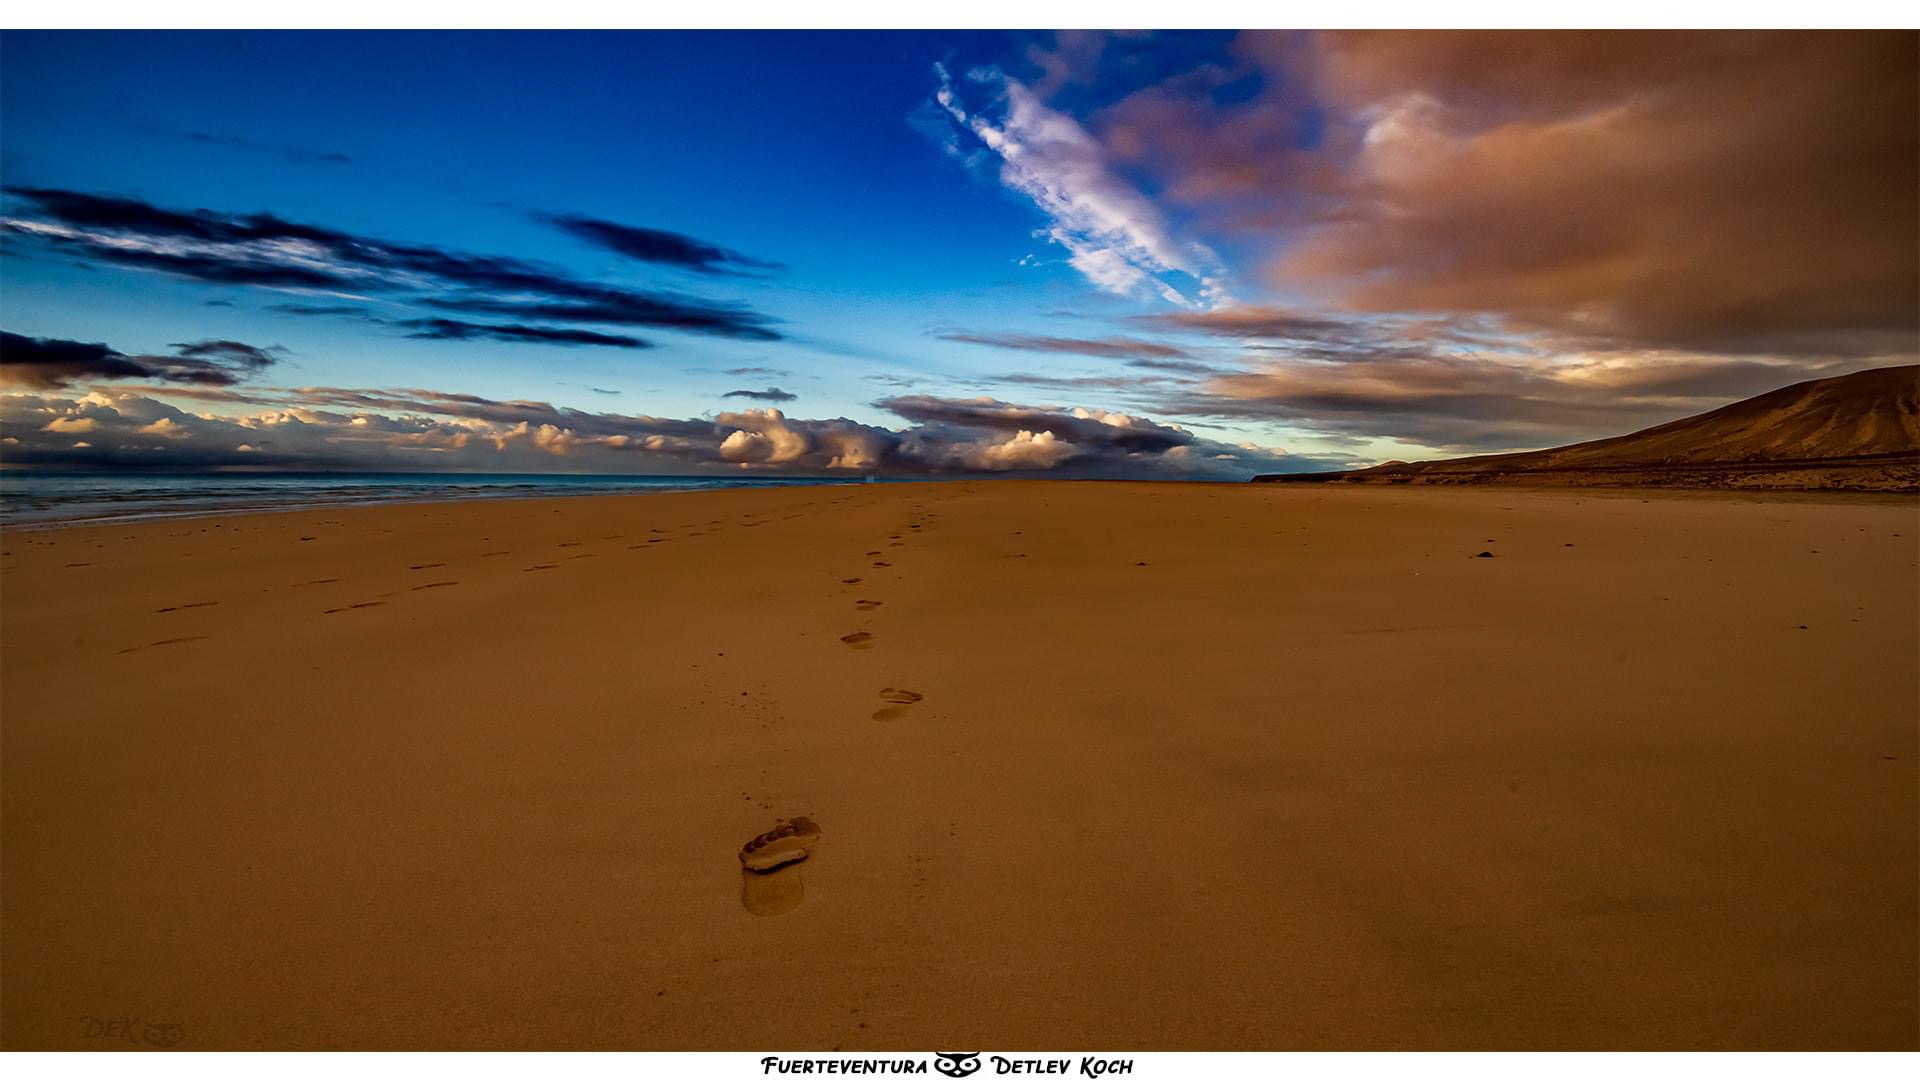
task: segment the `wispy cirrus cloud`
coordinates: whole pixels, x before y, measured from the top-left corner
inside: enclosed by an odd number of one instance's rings
[[[135,199],[59,189],[9,186],[5,194],[30,205],[31,214],[6,213],[0,220],[9,233],[58,249],[87,262],[152,270],[204,283],[315,291],[350,297],[376,295],[399,303],[445,311],[507,316],[522,324],[537,320],[647,327],[744,340],[780,340],[771,318],[740,304],[709,301],[663,291],[645,291],[583,279],[561,268],[525,259],[401,242],[289,221],[264,213],[234,215],[205,210],[176,211]],[[338,315],[349,305],[330,304],[325,314]],[[318,314],[292,306],[287,313]]]
[[[776,386],[761,390],[742,389],[726,392],[720,396],[724,399],[744,399],[782,403],[797,400],[798,395],[782,390]]]
[[[260,141],[232,134],[193,130],[176,130],[157,127],[153,130],[197,144],[272,156],[290,164],[339,166],[350,165],[354,159],[344,152],[321,150],[295,144]]]
[[[1065,354],[1117,359],[1136,359],[1141,358],[1161,360],[1189,357],[1189,352],[1185,348],[1164,343],[1124,337],[1090,338],[1070,338],[1006,332],[956,331],[937,332],[936,337],[942,340],[1027,352]]]
[[[407,338],[451,341],[486,340],[571,347],[605,347],[627,349],[651,349],[655,343],[635,336],[572,327],[517,323],[482,323],[438,317],[397,318],[380,315],[360,305],[283,303],[268,306],[267,310],[280,314],[319,318],[336,318],[401,329]]]
[[[593,346],[632,349],[653,348],[653,343],[635,337],[567,327],[515,324],[485,324],[439,318],[396,320],[395,325],[407,328],[407,337],[434,340],[485,340],[570,346]]]
[[[1143,178],[1133,189],[1153,205],[1138,221],[1201,220],[1259,266],[1269,301],[1191,307],[1124,320],[1128,329],[1193,336],[1192,359],[1133,357],[1128,366],[1190,377],[1181,383],[1142,381],[1130,395],[1113,375],[1025,373],[1002,381],[1111,393],[1152,413],[1282,425],[1328,440],[1399,440],[1415,453],[1539,448],[1661,423],[1804,379],[1911,361],[1920,351],[1920,158],[1913,87],[1919,67],[1911,32],[1386,32],[1242,33],[1199,62],[1121,63],[1115,48],[1178,54],[1184,34],[1115,40],[1072,36],[1028,58],[1043,71],[1029,117],[1060,117],[1060,157]],[[1002,73],[940,78],[949,148],[995,164],[1009,188],[1025,193],[1043,171],[1008,161],[1041,140],[1010,121],[1025,104]]]
[[[969,72],[966,82],[987,100],[975,106],[964,101],[966,93],[943,65],[936,65],[935,105],[951,124],[944,134],[948,151],[965,158],[971,148],[982,148],[999,161],[998,179],[1006,188],[1029,199],[1049,220],[1043,235],[1066,251],[1069,263],[1099,290],[1121,296],[1155,295],[1182,307],[1209,307],[1226,298],[1226,271],[1218,256],[1201,242],[1180,239],[1158,206],[1110,168],[1106,151],[1074,118],[1046,106],[1032,90],[994,67]]]

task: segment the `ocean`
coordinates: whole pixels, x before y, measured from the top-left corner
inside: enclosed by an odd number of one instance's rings
[[[178,517],[196,517],[245,512],[469,499],[641,493],[757,487],[813,486],[859,482],[855,479],[525,474],[408,473],[293,473],[139,474],[0,471],[0,526],[11,528]]]

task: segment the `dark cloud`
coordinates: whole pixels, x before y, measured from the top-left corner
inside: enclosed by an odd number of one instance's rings
[[[376,316],[361,306],[346,304],[314,304],[282,303],[267,306],[267,310],[277,313],[302,316],[323,317],[358,318],[378,321]]]
[[[963,331],[951,331],[935,334],[941,340],[995,347],[1020,351],[1067,354],[1119,359],[1151,358],[1156,359],[1173,359],[1189,356],[1187,350],[1173,345],[1128,338],[1104,338],[1100,339],[1068,338],[1024,334]]]
[[[874,405],[919,424],[1014,433],[1022,432],[1045,433],[1078,446],[1103,447],[1127,453],[1161,453],[1182,446],[1191,446],[1198,441],[1190,431],[1127,415],[1082,409],[1069,411],[1008,403],[989,398],[955,399],[915,395],[877,400]]]
[[[168,347],[175,350],[179,357],[222,365],[237,371],[250,372],[260,370],[277,362],[276,350],[266,349],[227,339],[204,339],[189,343],[171,343]]]
[[[577,346],[599,346],[632,349],[653,348],[652,343],[639,338],[564,327],[512,324],[483,324],[438,318],[397,321],[394,325],[408,329],[407,337],[436,340],[463,340],[484,339],[514,342]]]
[[[622,390],[608,389],[597,387],[589,387],[590,391],[597,394],[613,396],[618,396],[622,394]]]
[[[797,395],[780,389],[776,387],[770,387],[765,390],[736,390],[725,393],[721,396],[728,399],[739,398],[772,402],[789,402],[797,399]]]
[[[655,327],[738,339],[767,341],[781,339],[768,317],[742,305],[707,301],[668,292],[640,291],[581,279],[560,268],[523,259],[397,242],[284,220],[266,213],[232,215],[206,210],[179,211],[154,206],[141,200],[46,188],[9,186],[5,193],[32,205],[38,216],[5,215],[6,230],[94,263],[147,268],[202,282],[387,295],[404,302],[447,311],[505,316],[521,321],[574,322]]]
[[[764,325],[764,319],[744,307],[712,304],[662,293],[641,294],[624,290],[583,287],[571,289],[562,299],[502,299],[485,296],[437,297],[420,300],[422,306],[457,312],[607,324],[657,327],[738,339],[766,341],[779,340],[781,335]]]
[[[535,213],[536,219],[556,227],[579,239],[632,259],[706,274],[759,275],[785,269],[781,264],[757,259],[720,246],[675,232],[623,224],[582,215]]]
[[[0,332],[0,372],[5,374],[7,383],[39,388],[60,387],[76,380],[142,378],[151,376],[150,368],[101,343],[87,343],[58,339],[33,338],[8,332]]]
[[[36,389],[53,389],[79,382],[119,379],[147,379],[165,382],[219,386],[232,386],[278,361],[277,350],[260,348],[236,341],[214,339],[169,345],[174,355],[126,355],[103,344],[33,337],[0,331],[0,383]]]

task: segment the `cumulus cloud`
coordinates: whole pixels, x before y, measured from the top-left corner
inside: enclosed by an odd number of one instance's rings
[[[0,395],[0,424],[10,465],[168,468],[301,467],[509,471],[650,471],[670,474],[754,470],[806,475],[1038,472],[1086,476],[1230,478],[1321,463],[1292,461],[1277,450],[1213,443],[1179,426],[1114,412],[1019,405],[988,398],[960,401],[918,396],[875,403],[909,422],[899,430],[841,418],[800,420],[772,407],[721,413],[710,419],[680,419],[578,410],[535,401],[501,400],[448,392],[327,387],[241,389],[210,387],[98,389],[73,398],[49,392]]]
[[[1156,295],[1181,306],[1209,306],[1224,297],[1225,270],[1216,254],[1199,242],[1177,238],[1167,218],[1153,202],[1109,167],[1105,149],[1074,118],[1048,107],[1031,89],[995,68],[971,72],[967,82],[988,99],[981,105],[969,105],[962,90],[944,66],[936,65],[935,103],[954,128],[944,133],[949,151],[962,155],[962,137],[999,159],[999,180],[1005,187],[1031,200],[1050,219],[1044,235],[1067,252],[1069,263],[1099,290],[1122,296]]]
[[[103,344],[33,337],[0,331],[0,384],[50,390],[78,382],[108,379],[147,379],[168,382],[220,386],[236,384],[277,362],[278,348],[262,348],[231,340],[215,339],[172,344],[172,355],[126,355]]]
[[[969,446],[966,450],[978,467],[991,470],[1050,469],[1077,454],[1073,445],[1060,439],[1050,431],[1033,432],[1021,429],[1012,438],[979,446]]]

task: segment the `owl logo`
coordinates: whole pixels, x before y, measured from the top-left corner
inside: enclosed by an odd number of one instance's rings
[[[979,1052],[956,1053],[952,1052],[936,1052],[935,1068],[945,1076],[958,1078],[970,1076],[981,1068],[981,1063],[977,1060]]]
[[[168,1048],[179,1045],[185,1038],[184,1026],[178,1023],[168,1024],[157,1024],[147,1023],[141,1038],[148,1044],[164,1048]]]

